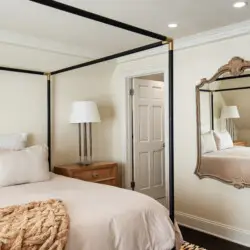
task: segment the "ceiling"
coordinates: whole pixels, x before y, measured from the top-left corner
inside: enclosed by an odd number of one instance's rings
[[[61,2],[118,20],[124,22],[158,33],[176,38],[182,37],[249,19],[250,17],[250,5],[242,9],[236,9],[232,7],[234,0],[138,0],[59,0]],[[89,20],[63,12],[25,0],[0,0],[0,29],[7,30],[38,38],[48,39],[74,46],[80,46],[86,48],[95,55],[103,56],[150,43],[156,40]],[[176,29],[170,29],[167,25],[171,22],[177,22],[180,26]]]

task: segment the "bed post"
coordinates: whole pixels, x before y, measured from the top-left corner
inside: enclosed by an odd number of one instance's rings
[[[51,73],[45,73],[45,74],[47,77],[47,137],[48,155],[49,169],[51,172]]]
[[[169,203],[170,217],[173,223],[175,222],[175,216],[174,209],[175,211],[174,188],[174,43],[172,39],[169,42]]]
[[[211,100],[210,106],[211,104],[211,129],[214,130],[214,103],[213,105],[214,101],[214,97],[213,93],[215,92],[211,91],[210,94],[211,99],[210,102]]]
[[[170,218],[174,225],[175,221],[175,207],[174,186],[174,42],[171,38],[171,40],[169,40],[169,204]],[[175,247],[171,250],[175,250],[176,248]]]

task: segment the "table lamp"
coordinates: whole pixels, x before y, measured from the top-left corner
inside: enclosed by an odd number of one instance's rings
[[[224,106],[222,109],[221,114],[221,118],[226,119],[227,123],[226,124],[227,129],[231,135],[231,136],[234,141],[235,137],[235,129],[234,125],[231,119],[240,118],[239,112],[237,106]]]
[[[92,163],[92,123],[101,122],[99,112],[96,103],[92,101],[77,101],[72,103],[72,109],[70,117],[70,123],[78,124],[79,136],[79,165],[84,165],[84,166],[88,165]],[[83,147],[83,151],[84,159],[82,159],[82,149]],[[82,131],[83,133],[83,141],[82,138]]]

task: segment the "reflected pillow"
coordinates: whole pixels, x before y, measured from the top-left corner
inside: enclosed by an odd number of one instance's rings
[[[50,177],[48,161],[48,151],[46,146],[38,145],[37,146],[29,147],[19,151],[7,151],[0,154],[0,187],[26,183],[39,182],[48,180]]]
[[[214,133],[216,144],[218,150],[222,150],[226,149],[231,148],[234,146],[233,143],[231,136],[228,131],[225,131],[221,132],[214,132]]]
[[[208,153],[211,152],[217,151],[217,149],[215,139],[213,133],[213,131],[210,131],[201,135],[201,148],[202,154]]]

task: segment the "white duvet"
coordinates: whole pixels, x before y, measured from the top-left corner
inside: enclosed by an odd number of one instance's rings
[[[205,154],[202,157],[200,171],[203,175],[214,176],[212,177],[218,178],[231,183],[240,189],[246,185],[250,185],[250,147],[237,146],[223,150],[213,152]]]
[[[168,216],[168,211],[156,201],[144,195],[127,190],[104,185],[96,184],[59,176],[53,174],[51,181],[21,185],[0,188],[0,207],[54,198],[63,200],[67,208],[70,218],[70,229],[69,240],[67,246],[67,250],[168,250],[172,249],[175,243],[175,235],[173,227]]]

